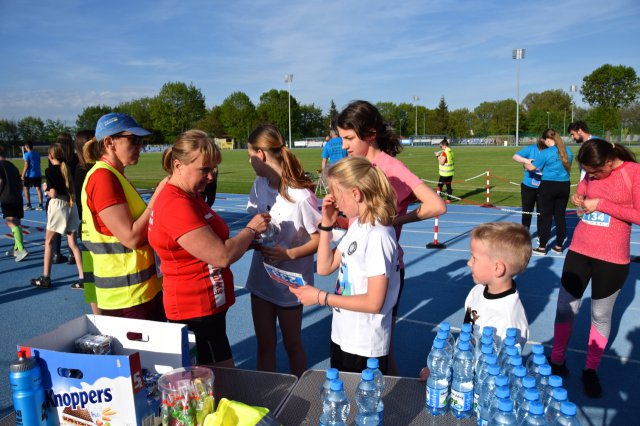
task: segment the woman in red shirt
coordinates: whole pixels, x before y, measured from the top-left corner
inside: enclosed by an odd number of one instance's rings
[[[166,185],[159,194],[152,209],[148,233],[150,243],[160,259],[163,276],[164,305],[167,318],[171,321],[187,324],[196,337],[199,363],[233,367],[234,363],[226,331],[226,312],[235,301],[233,276],[229,267],[243,255],[258,234],[266,230],[270,217],[265,213],[258,214],[234,237],[230,239],[228,226],[206,203],[200,194],[204,188],[214,177],[221,159],[221,153],[213,141],[204,131],[190,130],[178,136],[173,147],[168,148],[163,155],[163,167],[170,175]]]

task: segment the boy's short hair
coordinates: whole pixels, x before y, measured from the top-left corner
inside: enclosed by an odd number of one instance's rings
[[[480,225],[474,228],[471,233],[471,238],[481,241],[486,245],[489,251],[489,255],[496,260],[502,260],[506,264],[509,274],[516,275],[523,271],[527,266],[532,254],[531,238],[528,229],[520,224],[512,222],[488,222]]]

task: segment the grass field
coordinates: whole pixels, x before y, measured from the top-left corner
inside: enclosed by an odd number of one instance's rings
[[[514,147],[457,147],[453,147],[456,157],[454,183],[454,195],[470,202],[484,203],[486,199],[486,180],[484,176],[465,182],[457,182],[482,174],[488,168],[491,174],[491,202],[496,205],[513,206],[520,206],[520,194],[519,183],[522,178],[523,170],[522,166],[514,162],[511,158],[518,148]],[[219,176],[218,193],[228,193],[247,194],[255,177],[254,171],[249,164],[246,150],[223,151],[223,160],[219,167]],[[161,153],[144,153],[141,157],[138,165],[126,168],[127,177],[139,188],[151,188],[166,175],[161,166]],[[438,174],[438,167],[434,156],[435,148],[407,147],[397,156],[420,178],[437,182]],[[306,171],[316,174],[321,164],[321,149],[303,148],[294,150],[295,155],[300,159]],[[571,182],[575,184],[578,180],[578,167],[574,162],[571,175]],[[22,170],[22,159],[13,161]],[[579,146],[571,146],[572,151],[577,154]],[[640,148],[634,146],[633,150],[638,157]],[[46,159],[43,159],[43,171],[46,166]],[[426,183],[430,186],[436,188],[434,183]],[[518,183],[514,185],[508,182]]]

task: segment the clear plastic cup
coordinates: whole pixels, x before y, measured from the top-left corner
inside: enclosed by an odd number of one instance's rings
[[[201,366],[196,366],[176,369],[162,375],[158,381],[158,385],[162,395],[162,405],[163,425],[173,426],[184,425],[202,426],[207,415],[213,412],[215,403],[213,394],[214,384],[214,375],[211,369]]]

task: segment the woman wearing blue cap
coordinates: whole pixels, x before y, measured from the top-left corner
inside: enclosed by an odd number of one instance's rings
[[[101,117],[97,124],[95,137],[84,145],[83,154],[86,161],[95,164],[88,173],[82,192],[82,241],[91,254],[92,265],[85,265],[85,273],[93,271],[97,305],[105,315],[165,321],[161,290],[163,281],[157,276],[154,253],[147,240],[147,228],[151,211],[124,175],[124,169],[128,166],[137,164],[143,143],[141,138],[151,133],[142,128],[128,114],[110,113]],[[158,189],[149,200],[149,207],[153,205]],[[157,189],[165,185],[163,180]]]

